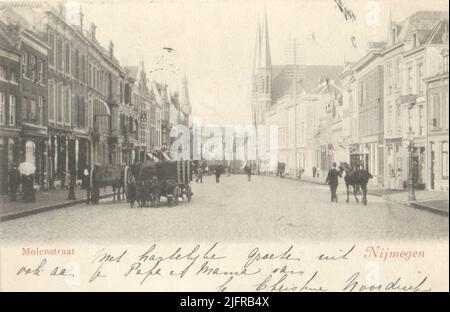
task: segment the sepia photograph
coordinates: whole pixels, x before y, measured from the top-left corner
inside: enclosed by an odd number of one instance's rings
[[[113,291],[270,291],[275,292],[326,291],[448,291],[449,197],[449,3],[443,0],[169,0],[62,0],[56,1],[0,0],[0,290]],[[180,301],[180,307],[198,307],[203,301]],[[248,302],[231,302],[232,307],[247,306]]]

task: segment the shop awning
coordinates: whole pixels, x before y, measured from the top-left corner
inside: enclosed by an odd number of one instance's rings
[[[110,116],[111,114],[110,109],[107,103],[104,101],[98,98],[96,98],[95,100],[94,98],[94,103],[93,108],[94,116]]]

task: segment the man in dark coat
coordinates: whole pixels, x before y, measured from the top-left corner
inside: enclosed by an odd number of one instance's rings
[[[197,177],[195,181],[197,184],[198,182],[202,183],[203,175],[203,167],[201,166],[200,165],[197,169]]]
[[[334,161],[333,165],[333,169],[332,167],[328,172],[327,178],[326,179],[326,183],[329,184],[331,193],[331,199],[332,203],[334,200],[337,204],[337,202],[338,201],[336,193],[338,185],[338,177],[342,177],[341,173],[336,168],[336,164]]]
[[[20,184],[20,173],[18,169],[17,168],[16,164],[13,164],[10,169],[8,173],[9,177],[9,181],[10,191],[9,193],[10,201],[16,201],[17,199],[17,191]]]
[[[220,177],[222,172],[222,168],[220,166],[216,166],[215,170],[216,182],[217,183],[221,182],[220,181]]]
[[[244,168],[244,170],[246,173],[248,177],[248,181],[250,182],[251,180],[252,170],[251,165],[247,162]]]

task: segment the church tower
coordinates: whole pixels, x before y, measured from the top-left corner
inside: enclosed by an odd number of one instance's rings
[[[270,109],[272,102],[272,69],[269,38],[267,19],[267,15],[265,11],[263,16],[258,19],[257,30],[253,62],[252,83],[252,120],[255,125],[264,124],[266,112]]]

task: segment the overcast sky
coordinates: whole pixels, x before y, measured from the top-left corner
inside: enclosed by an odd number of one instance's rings
[[[180,73],[186,70],[194,116],[201,118],[204,124],[246,124],[250,119],[250,91],[252,62],[258,16],[266,7],[273,65],[286,63],[286,45],[294,35],[303,47],[303,62],[307,64],[319,64],[342,65],[344,60],[352,61],[363,55],[368,41],[386,40],[389,11],[395,21],[399,21],[418,10],[448,10],[448,2],[443,0],[403,0],[383,1],[343,0],[346,6],[356,14],[356,22],[346,21],[333,0],[223,1],[172,1],[126,0],[94,1],[81,1],[85,20],[85,28],[92,20],[97,26],[97,36],[106,48],[109,40],[114,40],[116,57],[124,64],[137,64],[140,59],[144,59],[148,71],[157,69],[173,63],[172,69],[178,74],[169,73],[162,76],[161,71],[152,72],[152,76],[157,79],[167,79],[172,85],[181,79]],[[176,50],[171,53],[164,52],[163,47],[170,47]],[[355,36],[356,49],[352,44],[351,36]]]

